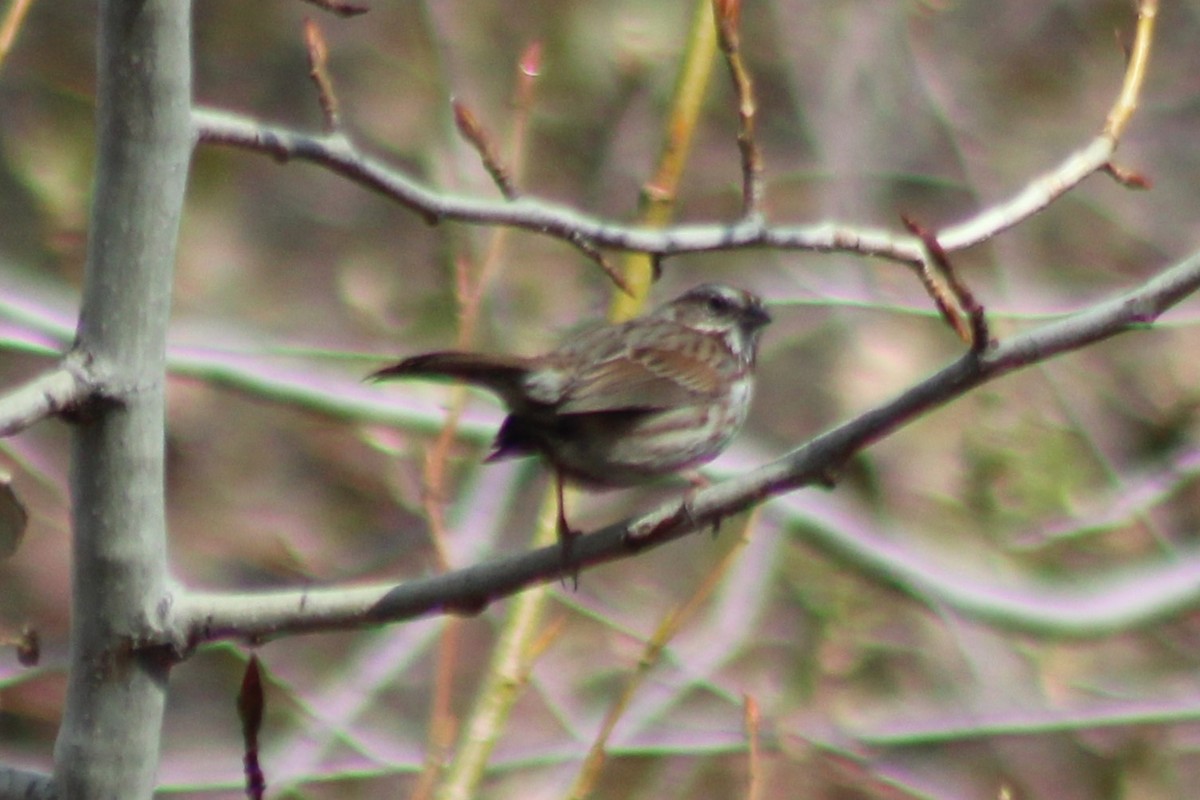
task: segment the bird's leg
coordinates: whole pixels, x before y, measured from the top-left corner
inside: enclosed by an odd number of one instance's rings
[[[570,528],[565,515],[564,484],[562,473],[555,470],[555,484],[557,503],[557,533],[560,546],[562,573],[560,577],[565,589],[567,575],[571,576],[574,590],[578,590],[578,582],[579,570],[578,565],[572,564],[571,549],[574,540],[580,533]]]
[[[713,484],[710,480],[698,471],[690,471],[682,475],[690,485],[685,492],[681,504],[681,511],[689,521],[694,523],[694,517],[692,511],[692,502],[695,496],[699,491]],[[715,538],[719,531],[723,518],[718,516],[711,521],[711,535]]]

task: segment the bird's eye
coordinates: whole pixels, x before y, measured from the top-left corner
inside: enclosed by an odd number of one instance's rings
[[[733,301],[729,298],[723,295],[710,295],[707,299],[707,306],[710,311],[716,314],[723,314],[727,313],[733,309],[734,305]]]

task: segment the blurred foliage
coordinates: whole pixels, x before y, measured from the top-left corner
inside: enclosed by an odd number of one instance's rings
[[[758,701],[764,753],[757,766],[764,798],[1181,798],[1200,776],[1200,633],[1192,614],[1143,630],[1076,642],[1015,634],[962,618],[902,585],[881,586],[811,546],[807,532],[832,520],[897,540],[946,571],[995,577],[1038,576],[1079,588],[1129,563],[1165,559],[1197,538],[1198,309],[1193,300],[1152,332],[1131,334],[1005,379],[919,421],[863,454],[832,493],[801,492],[796,512],[764,514],[724,582],[674,638],[617,727],[595,797],[744,797],[749,773],[742,695]],[[1098,132],[1119,86],[1133,15],[1128,1],[771,2],[743,9],[743,50],[757,85],[770,219],[898,226],[901,211],[936,228],[1010,195]],[[335,20],[304,4],[208,0],[195,6],[197,101],[316,131],[322,122],[301,43],[302,19],[316,16],[329,42],[331,69],[349,132],[372,151],[445,191],[497,197],[474,152],[455,136],[448,98],[463,99],[502,144],[512,125],[516,61],[531,42],[543,43],[523,191],[628,220],[656,155],[690,12],[687,4],[600,1],[380,3],[358,19]],[[378,362],[346,360],[450,346],[456,338],[455,264],[480,265],[495,231],[456,225],[429,226],[409,212],[317,168],[224,149],[197,153],[177,264],[177,344],[222,349],[272,362],[281,354],[356,378]],[[235,589],[421,575],[435,567],[420,490],[426,435],[356,423],[239,392],[197,376],[170,383],[171,561],[185,582]],[[1132,192],[1097,176],[1028,222],[954,259],[1004,335],[1119,291],[1194,249],[1200,240],[1200,4],[1164,3],[1147,88],[1118,160],[1152,179],[1153,192]],[[906,268],[839,255],[750,251],[669,259],[655,299],[715,277],[758,290],[774,307],[751,424],[722,465],[744,470],[887,398],[960,352]],[[260,647],[267,701],[262,758],[271,797],[409,797],[424,762],[442,619],[382,630],[287,640]],[[31,298],[67,322],[82,271],[91,162],[92,17],[73,4],[36,2],[0,75],[0,301]],[[550,615],[566,622],[537,661],[493,756],[483,797],[559,797],[572,780],[606,710],[666,613],[690,597],[725,549],[700,536],[583,575],[578,593],[560,592]],[[42,666],[32,670],[0,657],[0,763],[46,767],[62,698],[69,568],[66,431],[54,422],[0,443],[0,460],[32,515],[22,551],[0,565],[0,635],[32,622],[43,638]],[[560,243],[521,232],[507,237],[480,322],[481,347],[533,353],[582,320],[603,316],[612,289],[594,265]],[[174,671],[161,774],[165,795],[235,796],[242,762],[234,703],[246,652],[229,645],[209,648]],[[540,470],[515,464],[480,469],[478,436],[455,447],[446,506],[454,566],[523,545],[544,487]],[[676,213],[680,221],[734,219],[741,202],[732,95],[723,69],[713,81]],[[451,681],[453,713],[467,709],[505,604],[465,621]],[[591,528],[648,506],[664,489],[586,496],[576,521]],[[47,361],[12,349],[0,356],[3,386],[35,374]],[[405,386],[394,392],[440,398],[440,388]],[[721,536],[739,536],[743,521],[728,521]],[[5,336],[25,322],[0,316]]]

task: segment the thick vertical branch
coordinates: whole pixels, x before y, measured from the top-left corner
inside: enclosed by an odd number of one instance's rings
[[[69,678],[65,713],[56,746],[56,782],[60,798],[149,798],[153,792],[169,661],[139,646],[161,627],[167,610],[163,468],[165,342],[176,241],[192,141],[191,121],[190,12],[188,0],[101,0],[98,38],[97,163],[81,314],[72,360],[94,378],[98,392],[79,414],[73,440],[71,480],[74,550]]]

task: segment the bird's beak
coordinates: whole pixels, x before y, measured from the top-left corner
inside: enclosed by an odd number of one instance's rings
[[[765,326],[772,321],[772,317],[764,306],[756,304],[747,309],[746,316],[746,323],[748,328],[752,330],[756,330]]]

